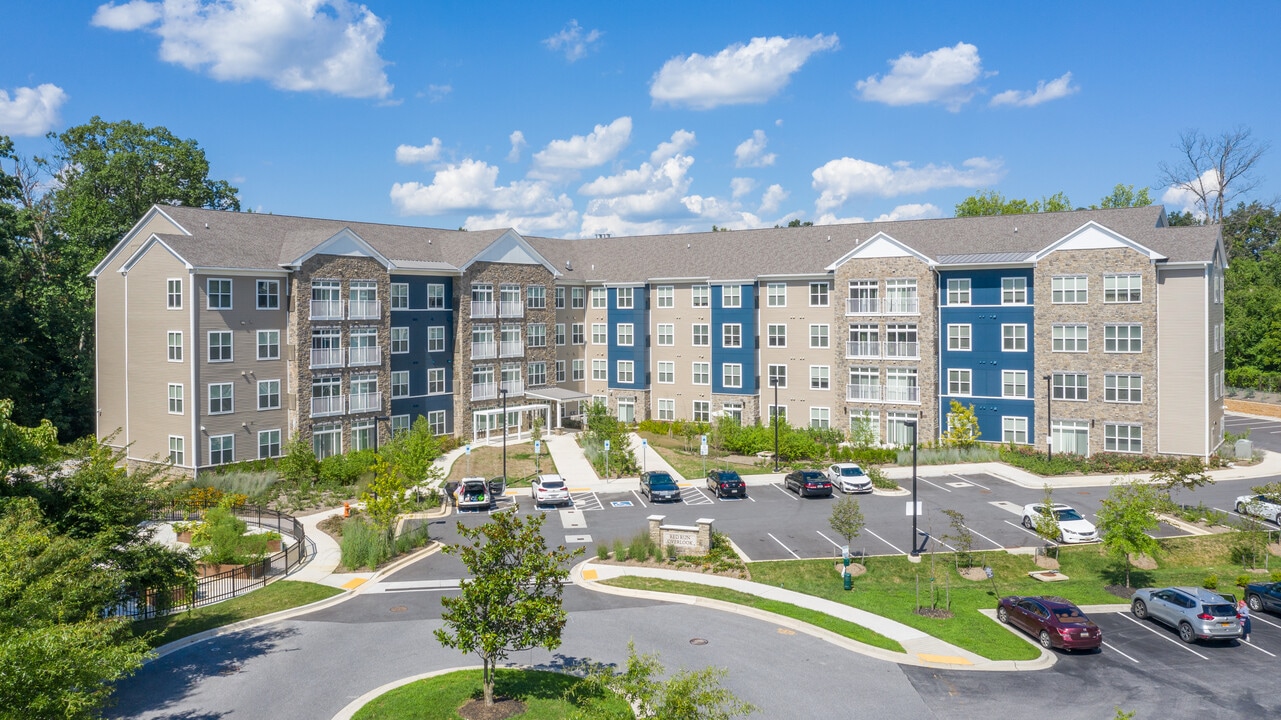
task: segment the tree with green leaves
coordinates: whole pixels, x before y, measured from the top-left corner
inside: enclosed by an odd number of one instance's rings
[[[843,497],[835,503],[829,518],[829,525],[838,536],[846,540],[846,549],[848,553],[853,539],[858,536],[865,525],[865,518],[856,499],[848,495]]]
[[[608,467],[609,473],[617,477],[637,473],[640,467],[634,452],[630,446],[629,430],[626,425],[610,414],[605,404],[601,402],[595,402],[588,408],[586,430],[583,434],[582,441],[589,459],[599,474],[605,474],[605,455],[604,444],[607,439],[610,443]],[[689,423],[683,427],[690,427]]]
[[[955,217],[970,217],[1067,211],[1073,209],[1070,201],[1062,191],[1038,200],[1031,200],[1015,198],[1008,199],[1001,193],[995,190],[982,190],[977,193],[964,199],[955,206]]]
[[[390,540],[394,537],[396,521],[400,514],[404,512],[408,504],[406,493],[409,486],[405,476],[398,466],[389,463],[383,456],[376,456],[373,467],[374,477],[360,497],[366,512],[375,526]]]
[[[278,462],[277,467],[279,476],[301,488],[306,487],[315,481],[319,473],[319,463],[316,458],[314,450],[310,442],[300,436],[297,436],[286,445],[285,453]]]
[[[658,720],[727,720],[748,715],[756,711],[754,706],[740,699],[722,684],[729,672],[723,668],[709,667],[698,670],[679,670],[663,681],[664,668],[657,653],[637,654],[633,641],[628,644],[629,655],[625,668],[620,674],[613,666],[598,663],[584,663],[584,682],[573,690],[578,707],[570,720],[631,720],[636,717]],[[627,700],[635,712],[615,714],[599,701],[609,693],[619,695]]]
[[[945,537],[954,547],[958,564],[963,557],[968,568],[973,566],[973,555],[972,553],[974,538],[973,534],[966,525],[964,516],[960,511],[944,508],[943,512],[949,519],[950,532]]]
[[[1175,493],[1181,490],[1193,491],[1203,486],[1213,484],[1213,479],[1206,473],[1206,469],[1200,458],[1190,457],[1181,458],[1171,467],[1164,468],[1152,474],[1151,481],[1164,492],[1172,504]]]
[[[1124,562],[1125,572],[1125,586],[1130,587],[1130,574],[1133,556],[1139,554],[1154,556],[1159,549],[1159,543],[1149,533],[1157,529],[1159,523],[1156,514],[1164,501],[1161,491],[1151,485],[1139,483],[1114,483],[1107,497],[1103,499],[1097,517],[1102,546],[1114,557]]]
[[[1091,205],[1089,209],[1101,209],[1143,207],[1149,206],[1153,204],[1148,187],[1144,187],[1136,192],[1133,185],[1117,184],[1110,195],[1103,197],[1097,205]]]
[[[1053,508],[1052,488],[1047,482],[1044,486],[1044,493],[1040,503],[1040,508],[1033,519],[1033,531],[1048,544],[1058,542],[1061,536],[1061,529],[1059,525],[1058,517]],[[1056,546],[1056,558],[1057,556],[1057,544]]]
[[[406,488],[412,488],[425,483],[437,482],[443,479],[442,472],[433,462],[442,454],[440,440],[433,432],[425,417],[420,414],[408,431],[398,433],[390,442],[383,446],[382,453],[399,472],[403,478]]]
[[[525,519],[513,511],[493,514],[489,522],[473,528],[458,522],[457,531],[465,542],[445,547],[445,552],[458,556],[470,577],[460,582],[460,595],[442,597],[444,627],[434,632],[441,645],[479,656],[483,662],[484,704],[493,705],[494,667],[512,652],[542,647],[552,651],[559,646],[567,615],[562,606],[563,581],[569,576],[568,563],[584,552],[581,547],[570,552],[563,545],[549,550],[541,532],[545,516],[537,513]]]
[[[954,447],[966,448],[975,446],[981,436],[979,424],[974,411],[974,405],[965,406],[953,399],[950,403],[948,418],[948,427],[943,439],[945,444]]]

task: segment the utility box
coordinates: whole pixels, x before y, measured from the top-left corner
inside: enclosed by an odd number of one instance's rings
[[[1253,452],[1253,444],[1251,440],[1245,438],[1236,441],[1234,448],[1234,458],[1241,460],[1248,460],[1252,458]]]

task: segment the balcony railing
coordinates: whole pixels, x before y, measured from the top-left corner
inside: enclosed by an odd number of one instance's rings
[[[492,383],[472,383],[471,397],[473,401],[495,399],[498,395],[498,384]]]
[[[497,356],[497,342],[487,342],[485,343],[472,343],[471,359],[491,359]]]
[[[523,317],[524,307],[523,303],[518,300],[516,301],[501,301],[499,310],[500,316],[506,318]]]
[[[885,358],[902,358],[915,359],[919,358],[919,342],[887,342],[885,345]]]
[[[340,395],[333,395],[331,396],[313,396],[311,399],[311,417],[320,417],[344,414],[344,396]]]
[[[880,342],[850,341],[847,344],[847,357],[852,358],[880,358]]]
[[[343,349],[339,347],[332,348],[312,348],[310,367],[315,368],[341,367],[343,364]]]
[[[882,396],[881,385],[877,384],[852,384],[847,387],[847,400],[852,401],[879,402]]]
[[[878,314],[880,311],[879,298],[871,297],[873,298],[847,298],[847,315],[855,315]]]
[[[886,385],[884,389],[884,402],[915,403],[920,403],[919,386],[911,385]]]
[[[380,412],[382,409],[382,393],[363,393],[350,395],[349,404],[349,413]]]
[[[518,341],[502,341],[500,347],[500,357],[517,357],[524,354],[524,346],[522,342]]]
[[[516,381],[504,381],[501,388],[505,390],[509,396],[520,396],[524,394],[524,383],[518,380]]]
[[[348,315],[349,319],[379,319],[381,305],[375,300],[350,300],[348,306]]]
[[[892,385],[852,384],[847,387],[847,401],[899,403],[919,404],[920,400],[919,386],[900,385],[896,384]]]
[[[476,318],[493,318],[496,314],[496,303],[493,301],[479,301],[473,300],[471,303],[471,317]]]
[[[898,315],[909,314],[919,314],[919,297],[889,297],[883,305],[883,310],[884,314]]]
[[[342,319],[342,304],[341,300],[315,300],[313,299],[310,304],[310,319],[315,320],[335,320]]]
[[[348,366],[354,366],[380,365],[381,361],[381,348],[378,346],[361,346],[348,348]]]

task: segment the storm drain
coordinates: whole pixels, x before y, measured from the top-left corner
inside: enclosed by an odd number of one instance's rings
[[[398,606],[393,606],[388,610],[393,613],[401,613],[407,611],[407,606],[401,605],[396,605]]]
[[[708,644],[708,640],[707,639],[695,637],[689,641],[691,645],[700,646]]]

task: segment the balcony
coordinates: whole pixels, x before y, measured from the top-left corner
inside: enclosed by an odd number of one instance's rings
[[[473,300],[471,303],[471,318],[492,318],[496,316],[497,307],[495,301],[479,301]]]
[[[889,385],[869,384],[852,384],[847,387],[847,401],[854,402],[874,402],[920,404],[919,386],[894,384]]]
[[[340,395],[333,395],[331,396],[313,396],[311,399],[311,417],[322,417],[340,415],[344,413],[344,396]]]
[[[361,347],[350,347],[348,350],[348,366],[362,366],[377,365],[381,364],[381,348],[378,346],[365,346]]]
[[[848,298],[846,315],[868,315],[879,314],[880,310],[879,298],[872,297],[870,298]]]
[[[315,320],[341,320],[343,317],[341,300],[315,300],[313,299],[310,304],[310,319]]]
[[[355,320],[379,319],[381,307],[377,300],[350,300],[348,304],[348,318]]]
[[[880,342],[849,341],[847,344],[847,358],[880,358]]]
[[[500,356],[505,358],[508,357],[521,357],[524,353],[524,346],[522,342],[518,341],[502,341],[500,347]]]
[[[915,404],[920,403],[919,386],[911,385],[894,385],[886,385],[884,389],[884,401],[890,403],[911,403]]]
[[[887,342],[885,345],[885,358],[908,359],[919,359],[919,342]]]
[[[324,368],[341,367],[343,364],[343,349],[339,347],[331,348],[311,348],[310,368]]]
[[[893,315],[914,315],[919,314],[919,297],[893,297],[887,298],[883,306],[883,310],[884,314]]]
[[[490,383],[472,383],[471,399],[475,401],[496,399],[498,395],[498,387],[497,383],[490,382]]]
[[[852,384],[847,387],[847,401],[880,402],[882,395],[882,387],[878,384]]]
[[[516,318],[523,317],[524,308],[523,303],[518,300],[516,301],[501,301],[499,311],[501,317],[506,318]]]
[[[472,343],[471,359],[491,359],[497,356],[497,342]]]
[[[522,396],[524,393],[524,383],[518,379],[514,381],[504,381],[502,384],[502,389],[506,391],[509,396]]]
[[[382,393],[363,393],[350,395],[349,406],[349,413],[381,412],[382,408]]]

